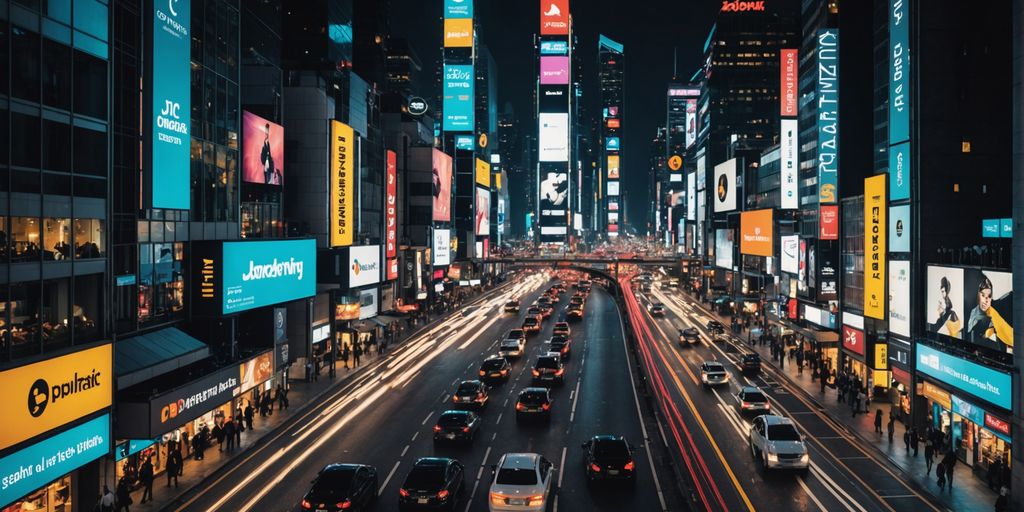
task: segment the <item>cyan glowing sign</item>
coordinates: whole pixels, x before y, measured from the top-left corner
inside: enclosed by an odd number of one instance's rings
[[[153,208],[190,209],[190,157],[191,75],[190,0],[154,0],[152,18],[151,129],[151,200]]]
[[[474,69],[472,65],[445,65],[443,80],[443,131],[457,131],[470,132],[474,131]]]
[[[606,149],[609,150],[616,151],[620,149],[620,141],[619,137],[608,137],[606,141]]]
[[[540,55],[568,55],[568,41],[542,41],[540,44]]]
[[[911,155],[910,150],[910,142],[906,141],[889,147],[889,179],[890,201],[896,201],[910,198]]]
[[[473,4],[474,0],[445,0],[444,5],[445,10],[444,15],[445,18],[456,19],[464,19],[473,17]]]
[[[230,314],[316,295],[316,248],[314,239],[300,240],[229,242],[223,243],[222,262],[223,289],[222,294],[222,314]]]
[[[910,93],[909,10],[909,0],[889,0],[889,46],[890,50],[889,61],[889,144],[895,144],[909,139],[910,121]]]
[[[474,137],[471,135],[455,135],[455,145],[456,149],[463,150],[472,151],[474,148]]]
[[[938,380],[963,390],[1007,410],[1011,410],[1012,379],[1010,375],[964,359],[945,353],[918,342],[916,368],[917,370]]]
[[[817,54],[818,64],[816,89],[817,107],[818,172],[819,204],[836,204],[838,200],[839,142],[839,29],[821,29],[817,35]]]
[[[0,459],[0,507],[5,506],[26,495],[90,462],[106,455],[110,449],[110,417],[108,413],[25,448]]]

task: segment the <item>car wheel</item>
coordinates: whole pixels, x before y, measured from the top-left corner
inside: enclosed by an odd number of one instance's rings
[[[761,459],[761,465],[763,470],[767,471],[769,468],[769,466],[767,458],[767,454],[766,454],[762,452]]]

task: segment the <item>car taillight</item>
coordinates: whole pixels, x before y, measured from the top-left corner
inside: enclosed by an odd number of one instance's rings
[[[470,427],[466,426],[462,428],[462,430],[464,433],[468,433],[470,431]]]
[[[568,345],[562,347],[561,353],[566,353],[570,350],[569,349]]]
[[[558,369],[555,373],[556,376],[560,376],[564,374],[564,368]]]
[[[312,504],[308,501],[304,499],[301,502],[301,504],[302,508],[306,509],[310,509],[312,508]]]
[[[746,409],[750,407],[750,404],[747,402],[741,402],[741,407],[742,409]]]
[[[629,462],[625,464],[624,469],[624,470],[629,471],[633,471],[635,467],[634,461],[630,460]]]
[[[336,505],[337,508],[344,510],[350,509],[352,505],[352,504],[351,500],[346,499],[345,501],[339,502]]]
[[[544,495],[535,495],[528,498],[529,502],[529,506],[539,506],[543,504],[544,499]]]
[[[770,409],[770,403],[766,402],[765,403],[764,405],[766,409]]]
[[[447,490],[442,490],[437,493],[437,498],[442,501],[447,499],[449,495],[449,491]]]
[[[550,408],[550,403],[545,403],[542,405],[542,409],[545,411],[549,410]]]
[[[507,369],[505,370],[501,370],[501,375],[506,375],[508,374],[508,370]]]
[[[409,497],[410,493],[406,490],[404,488],[400,488],[399,492],[401,497]]]
[[[504,505],[506,497],[504,495],[496,493],[490,493],[490,500],[492,504],[500,505]]]
[[[441,432],[442,429],[440,425],[435,425],[433,428],[434,432]]]
[[[453,401],[454,402],[458,402],[460,401],[460,397],[457,395],[456,395],[452,397]]]
[[[539,370],[535,369],[532,370],[532,375],[535,377],[539,376],[540,374]]]
[[[481,400],[484,398],[484,394],[481,392],[480,391],[477,395],[477,398]]]
[[[517,411],[520,411],[524,409],[525,408],[523,404],[521,403],[517,403],[515,407]]]
[[[592,463],[590,466],[590,469],[595,472],[600,472],[601,470],[600,466],[599,466],[596,464]]]
[[[479,374],[481,376],[483,376],[487,373],[485,371],[481,370],[480,369]]]

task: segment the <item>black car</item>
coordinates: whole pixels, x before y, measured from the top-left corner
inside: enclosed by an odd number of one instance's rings
[[[756,373],[760,371],[761,367],[761,360],[759,355],[755,353],[745,354],[742,359],[741,364],[741,368],[744,373],[750,372],[751,373]]]
[[[464,468],[462,464],[454,459],[429,457],[418,459],[409,473],[399,491],[399,511],[429,510],[440,510],[455,511],[458,499],[465,491],[464,474]]]
[[[522,390],[519,394],[515,405],[517,421],[534,417],[539,417],[550,421],[552,398],[549,389],[537,387],[529,387]]]
[[[480,380],[468,380],[461,382],[452,397],[453,402],[456,406],[480,409],[486,405],[489,399],[489,387]]]
[[[511,365],[506,358],[499,356],[493,356],[484,360],[478,372],[480,379],[488,383],[495,383],[506,382],[510,379]]]
[[[555,335],[548,342],[550,351],[559,353],[564,360],[570,358],[572,341],[570,337],[559,335]]]
[[[376,500],[378,492],[378,480],[377,471],[373,466],[354,464],[330,464],[323,468],[312,482],[312,487],[305,495],[301,502],[302,509],[318,512],[323,511],[361,511],[370,509]]]
[[[709,320],[706,325],[707,329],[714,334],[722,334],[725,332],[725,328],[723,324],[716,320]]]
[[[532,378],[534,383],[545,383],[550,382],[552,383],[563,384],[565,371],[560,355],[548,354],[539,356],[532,370]]]
[[[459,410],[449,410],[440,415],[437,422],[433,428],[433,438],[435,443],[446,441],[462,441],[470,443],[474,440],[482,421],[479,415],[471,411]]]
[[[636,473],[635,462],[632,452],[631,447],[624,437],[607,435],[597,435],[582,445],[584,449],[584,464],[588,483],[598,480],[627,480],[631,483],[635,481]]]
[[[649,308],[649,313],[650,311],[651,316],[658,316],[663,317],[666,315],[666,311],[665,306],[661,303],[652,303]]]
[[[751,386],[744,386],[736,396],[738,407],[741,414],[747,413],[762,414],[767,414],[770,410],[770,404],[765,394],[759,388]]]
[[[695,344],[699,342],[699,334],[696,328],[692,327],[680,330],[679,335],[679,341],[680,345],[689,344]]]

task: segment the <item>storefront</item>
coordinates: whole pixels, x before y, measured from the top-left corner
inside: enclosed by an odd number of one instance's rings
[[[843,316],[844,324],[842,327],[842,346],[844,357],[843,367],[847,373],[851,374],[862,383],[866,383],[868,376],[868,368],[865,362],[865,335],[863,329],[863,318],[856,315],[852,315],[844,312]],[[854,319],[860,318],[860,328],[857,327]]]
[[[893,379],[890,383],[889,402],[898,413],[897,417],[906,424],[911,412],[911,374],[906,370],[896,366],[892,366],[891,374]]]

